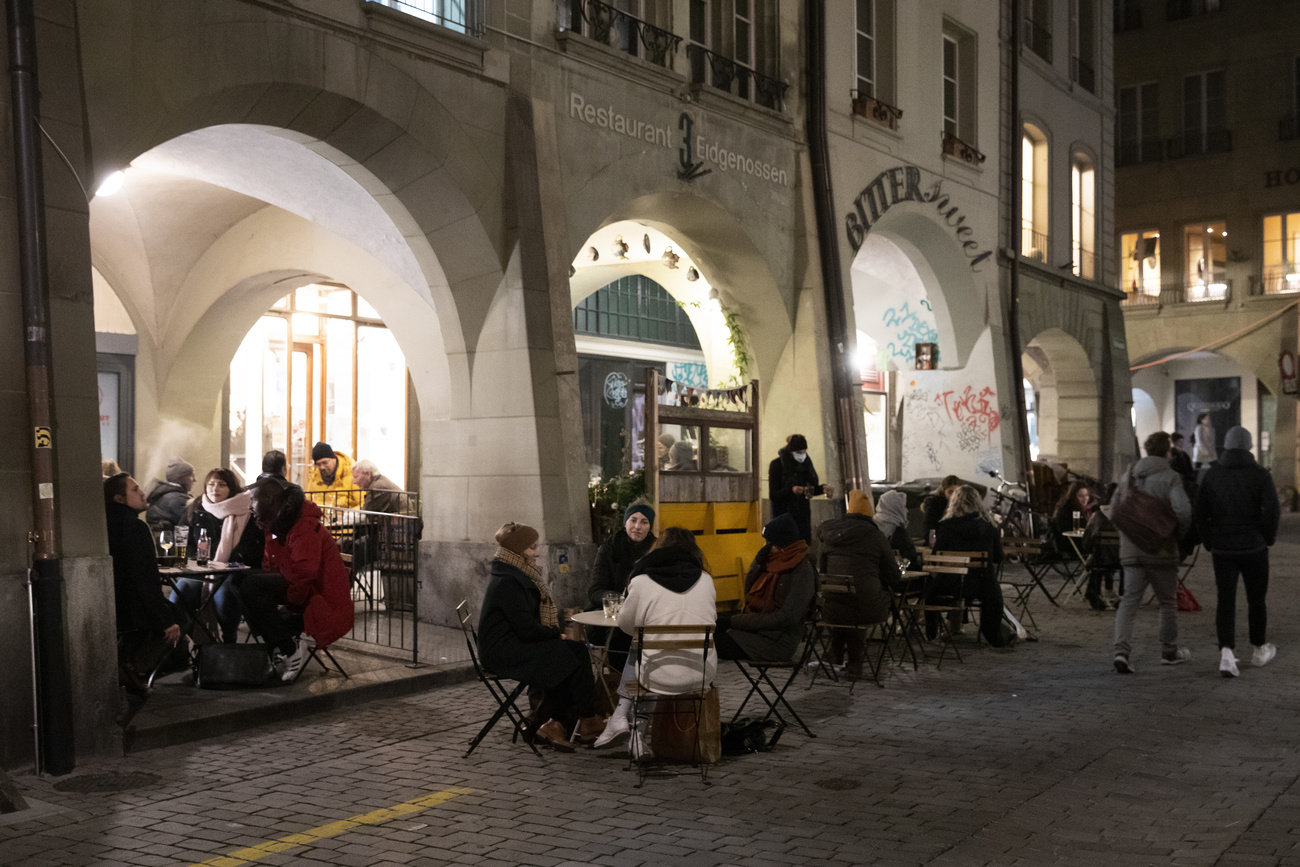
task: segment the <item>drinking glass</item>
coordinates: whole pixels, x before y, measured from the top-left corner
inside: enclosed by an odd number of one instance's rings
[[[910,561],[907,557],[898,556],[896,559],[900,572],[906,573],[910,566]]]
[[[175,543],[178,549],[178,554],[183,560],[187,555],[187,550],[189,526],[176,526],[173,532]]]
[[[1073,530],[1077,531],[1081,529],[1081,512],[1076,510],[1072,512],[1073,522]]]
[[[165,558],[170,556],[170,551],[173,546],[173,535],[171,530],[164,529],[159,532],[159,546],[162,550]]]
[[[620,594],[612,592],[607,592],[602,597],[603,612],[606,618],[617,618],[621,605],[622,598]]]

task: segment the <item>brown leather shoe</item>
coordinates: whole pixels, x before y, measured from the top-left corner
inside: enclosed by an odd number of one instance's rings
[[[575,751],[575,747],[569,740],[561,723],[553,719],[538,728],[536,734],[538,739],[548,744],[555,750],[559,752],[571,753]]]
[[[574,740],[583,744],[593,743],[599,735],[603,733],[605,727],[606,717],[599,715],[595,715],[579,719]]]

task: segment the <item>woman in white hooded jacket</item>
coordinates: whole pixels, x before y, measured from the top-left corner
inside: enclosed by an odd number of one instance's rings
[[[627,597],[619,614],[619,629],[635,637],[638,627],[669,625],[713,625],[716,621],[716,595],[712,578],[704,569],[703,555],[689,530],[673,526],[664,530],[649,553],[634,566]],[[637,666],[638,652],[634,646],[624,669],[622,681],[638,680],[644,689],[659,695],[675,695],[695,690],[712,683],[716,672],[717,654],[709,651],[703,660],[704,674],[701,678],[701,649],[646,651],[641,665]],[[634,758],[648,757],[649,716],[631,720],[632,701],[620,684],[618,705],[594,746],[603,747],[632,734],[631,751]]]

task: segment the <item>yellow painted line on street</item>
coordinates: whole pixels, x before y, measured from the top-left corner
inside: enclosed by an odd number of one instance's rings
[[[415,814],[439,805],[457,796],[472,793],[474,789],[455,787],[427,795],[393,806],[325,825],[210,859],[189,867],[239,867],[267,856],[297,847],[310,845],[319,840],[336,836],[358,827],[382,824],[391,820]]]

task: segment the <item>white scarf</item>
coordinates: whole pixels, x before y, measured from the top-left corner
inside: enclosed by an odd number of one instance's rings
[[[249,520],[251,505],[251,494],[246,490],[217,503],[212,502],[205,492],[202,497],[202,505],[205,511],[223,520],[221,536],[216,552],[212,559],[223,563],[228,562],[232,551],[238,543]]]

